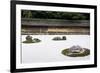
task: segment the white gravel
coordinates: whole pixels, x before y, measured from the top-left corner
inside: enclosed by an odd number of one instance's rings
[[[74,45],[78,45],[84,48],[86,48],[90,49],[90,36],[88,35],[64,35],[65,36],[67,37],[67,40],[63,41],[53,41],[52,38],[57,36],[61,36],[62,37],[63,35],[36,35],[32,35],[33,38],[39,38],[41,41],[42,42],[29,44],[22,43],[22,49],[21,47],[22,51],[22,63],[33,63],[38,62],[36,63],[49,62],[54,62],[59,61],[57,62],[64,61],[74,61],[81,60],[79,61],[84,60],[89,60],[90,56],[82,57],[72,57],[64,56],[62,53],[61,55],[61,51]],[[22,35],[22,41],[24,41],[26,36],[27,35]]]

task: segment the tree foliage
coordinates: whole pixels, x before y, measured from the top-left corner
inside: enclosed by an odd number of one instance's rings
[[[89,20],[90,18],[90,14],[88,13],[83,13],[69,12],[63,12],[49,11],[36,11],[26,10],[22,10],[21,17],[24,18],[34,18],[47,19],[61,19],[74,20]]]

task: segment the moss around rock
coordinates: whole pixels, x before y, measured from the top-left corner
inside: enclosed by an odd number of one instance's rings
[[[84,50],[85,51],[81,53],[77,52],[70,53],[69,48],[68,49],[64,49],[61,53],[66,56],[73,57],[82,57],[90,55],[90,50],[85,48],[83,48]]]
[[[61,36],[63,37],[55,37],[51,40],[66,40],[66,36]]]
[[[41,41],[42,40],[40,40],[37,38],[32,39],[32,37],[28,35],[27,37],[26,35],[26,40],[22,42],[25,43],[37,43]]]

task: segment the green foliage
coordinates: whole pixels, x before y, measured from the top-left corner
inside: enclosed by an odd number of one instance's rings
[[[22,17],[27,18],[32,18],[32,12],[27,10],[22,11],[22,15],[21,13]]]
[[[89,20],[90,19],[90,15],[87,13],[82,13],[68,12],[63,12],[49,11],[36,11],[26,10],[22,10],[22,15],[21,13],[23,19],[24,18],[35,18],[48,19],[61,19],[74,20]]]

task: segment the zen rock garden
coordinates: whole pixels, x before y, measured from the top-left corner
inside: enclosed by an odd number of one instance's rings
[[[32,39],[32,36],[28,35],[26,36],[26,40],[22,42],[25,43],[37,43],[41,41],[40,39],[36,38]],[[51,40],[58,40],[56,41],[61,40],[66,40],[66,36],[61,36],[63,37],[55,37]]]
[[[82,47],[78,45],[74,45],[76,46],[73,46],[69,48],[62,50],[62,52],[61,53],[66,56],[73,57],[82,57],[90,55],[90,50],[86,48],[82,48]],[[27,40],[23,41],[23,43],[36,43],[41,42],[41,40],[37,38],[33,38],[31,37],[33,36],[27,35],[25,39]],[[67,36],[64,36],[60,37],[55,37],[51,40],[57,41],[62,40],[67,40],[66,37]]]
[[[37,38],[32,39],[32,36],[28,35],[26,36],[26,40],[22,42],[25,43],[36,43],[41,42],[41,40]]]
[[[73,46],[69,48],[63,50],[62,53],[63,55],[71,57],[82,57],[90,55],[90,50],[86,48],[83,48],[77,45],[75,46]]]

